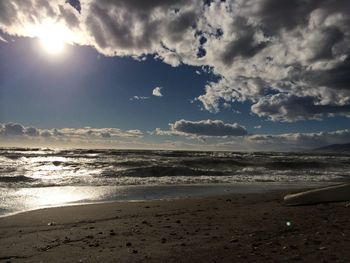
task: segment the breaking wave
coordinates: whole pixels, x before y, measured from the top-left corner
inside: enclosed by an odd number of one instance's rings
[[[57,150],[51,149],[1,148],[0,153],[0,187],[26,187],[74,185],[92,186],[101,185],[172,184],[256,182],[337,182],[350,180],[350,155],[333,155],[301,153],[266,153],[210,152],[170,151],[118,150],[95,150],[73,149]]]

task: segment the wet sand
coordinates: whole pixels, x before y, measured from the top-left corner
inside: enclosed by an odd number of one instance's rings
[[[288,207],[283,205],[282,199],[285,194],[294,191],[275,191],[270,193],[256,194],[238,194],[201,198],[185,198],[167,201],[121,202],[43,209],[24,213],[0,219],[0,262],[6,262],[295,262],[350,262],[350,206],[345,202],[307,206]]]

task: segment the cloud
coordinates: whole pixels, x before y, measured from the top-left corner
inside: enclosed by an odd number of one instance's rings
[[[213,137],[236,136],[244,136],[248,134],[246,128],[236,123],[230,124],[225,123],[220,120],[212,120],[190,121],[186,120],[182,119],[183,120],[179,120],[172,124],[170,124],[170,131],[163,131],[159,128],[155,130],[155,134],[160,135],[177,135],[195,137]]]
[[[1,134],[7,136],[20,136],[24,135],[24,132],[25,130],[23,126],[19,124],[15,123],[9,123],[2,125],[2,127]]]
[[[33,127],[27,127],[25,130],[25,134],[32,137],[39,136],[40,134],[40,132],[37,128]]]
[[[221,121],[206,120],[202,121],[194,122],[184,120],[180,120],[170,125],[170,130],[163,130],[158,128],[151,134],[158,136],[170,136],[185,137],[189,139],[198,139],[208,147],[212,149],[222,150],[239,151],[243,150],[250,151],[301,151],[315,148],[331,144],[340,144],[350,142],[350,130],[348,129],[326,132],[302,133],[268,134],[249,134],[245,128],[237,124],[226,124]],[[260,125],[253,128],[260,129]]]
[[[145,100],[150,99],[150,97],[144,96],[134,96],[131,98],[128,99],[132,101],[135,100]]]
[[[161,92],[162,87],[157,87],[152,90],[152,95],[157,97],[161,97],[163,96]],[[152,97],[144,96],[134,96],[131,98],[129,98],[130,101],[137,100],[146,100],[151,98]]]
[[[103,139],[117,140],[124,139],[137,139],[143,137],[143,133],[139,130],[131,130],[123,131],[117,128],[93,128],[89,127],[79,128],[43,129],[32,127],[25,127],[24,125],[16,123],[7,123],[5,124],[0,124],[0,135],[2,138],[33,139],[41,139],[60,140],[64,139],[73,141],[80,140],[86,141],[93,140],[97,141]]]
[[[170,140],[165,140],[147,141],[144,137],[144,133],[139,130],[127,130],[123,131],[117,128],[93,128],[89,127],[77,128],[45,129],[41,129],[33,127],[27,127],[21,124],[15,123],[0,124],[0,138],[1,146],[17,146],[22,147],[32,146],[37,147],[41,146],[50,147],[58,146],[79,147],[110,148],[116,147],[121,148],[175,149],[220,150],[241,151],[245,150],[252,151],[287,151],[296,150],[300,151],[332,144],[340,144],[350,142],[350,129],[327,132],[273,134],[249,134],[244,127],[237,124],[230,124],[215,120],[192,121],[180,120],[170,125],[170,130],[162,130],[158,128],[153,132],[148,132],[153,136],[171,136]],[[188,140],[183,143],[182,138]]]
[[[0,41],[7,43],[9,42],[0,35]]]
[[[52,136],[51,132],[47,130],[43,130],[40,134],[42,137],[47,138],[51,137]]]
[[[231,1],[230,8],[223,14],[230,13],[231,17],[226,19],[227,24],[212,19],[223,31],[220,41],[227,40],[225,45],[215,41],[207,41],[207,55],[221,47],[222,56],[215,56],[214,71],[223,77],[219,81],[207,84],[205,94],[198,97],[206,109],[213,112],[218,112],[224,103],[231,103],[235,101],[249,101],[253,104],[252,112],[260,116],[266,116],[272,112],[266,111],[266,107],[261,107],[273,98],[278,99],[278,95],[272,98],[269,94],[281,94],[279,98],[284,97],[289,99],[279,100],[279,106],[288,110],[280,109],[277,115],[269,119],[276,121],[291,121],[320,118],[338,115],[349,116],[350,111],[349,60],[349,16],[350,4],[346,1],[277,1],[271,0],[251,1]],[[289,101],[293,98],[300,98],[298,105],[304,109],[290,107]],[[206,11],[213,14],[222,6],[227,4],[214,4]],[[212,45],[209,49],[208,44],[213,44],[217,46]]]
[[[245,142],[249,145],[253,146],[257,149],[262,150],[264,149],[269,150],[298,150],[314,148],[331,144],[339,144],[346,143],[350,142],[350,132],[349,128],[344,130],[340,130],[331,132],[304,133],[292,133],[276,135],[252,135],[245,138]]]
[[[350,2],[346,0],[292,0],[288,1],[270,0],[231,0],[225,1],[177,0],[154,1],[128,0],[70,0],[65,2],[58,0],[47,1],[39,0],[9,0],[0,2],[0,29],[8,35],[36,37],[39,33],[34,29],[47,18],[62,24],[69,29],[67,42],[92,46],[105,56],[129,56],[139,59],[149,55],[173,66],[178,66],[182,64],[207,67],[220,80],[207,83],[204,93],[196,99],[206,110],[217,112],[229,104],[239,101],[249,101],[252,105],[252,112],[263,117],[268,117],[269,112],[274,112],[277,104],[286,110],[280,110],[269,119],[276,121],[292,121],[323,118],[337,115],[350,116],[350,92]],[[300,107],[290,107],[290,102],[296,100],[304,104]]]
[[[260,101],[252,106],[252,112],[256,114],[261,117],[266,117],[273,121],[281,121],[290,122],[302,120],[311,119],[320,120],[325,116],[342,115],[346,116],[350,116],[350,105],[339,105],[338,103],[326,104],[324,105],[319,101],[315,98],[310,96],[306,97],[300,97],[293,95],[280,93],[275,95],[267,96],[259,100]]]
[[[161,92],[162,87],[157,87],[153,89],[152,94],[153,96],[162,97],[163,96]]]
[[[108,132],[103,132],[99,134],[102,136],[100,137],[105,138],[111,138],[111,134]]]

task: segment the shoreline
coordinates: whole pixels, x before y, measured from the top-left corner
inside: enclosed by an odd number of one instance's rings
[[[350,233],[349,208],[345,202],[294,207],[284,206],[282,200],[285,194],[295,192],[295,189],[256,193],[229,193],[206,197],[191,197],[168,200],[155,200],[128,202],[112,202],[96,204],[68,206],[36,210],[0,218],[0,260],[12,262],[159,262],[248,262],[253,261],[268,262],[293,261],[312,262],[316,261],[345,262],[349,257]]]
[[[272,191],[287,190],[300,190],[308,188],[327,186],[335,183],[310,182],[307,184],[303,184],[292,182],[283,183],[279,182],[250,182],[248,183],[222,184],[195,184],[173,185],[142,185],[120,186],[99,186],[95,187],[87,186],[58,186],[46,187],[24,188],[1,188],[0,198],[3,211],[0,211],[0,218],[45,208],[50,208],[70,206],[96,204],[114,202],[129,202],[155,200],[170,200],[191,197],[207,197],[233,193],[239,194],[246,193],[262,193]],[[15,202],[11,199],[15,199]]]

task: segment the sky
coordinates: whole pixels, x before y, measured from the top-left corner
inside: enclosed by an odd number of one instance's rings
[[[350,2],[346,0],[234,0],[228,1],[176,0],[67,0],[6,0],[0,2],[0,146],[126,148],[256,151],[279,150],[283,151],[308,149],[335,143],[350,143]]]

